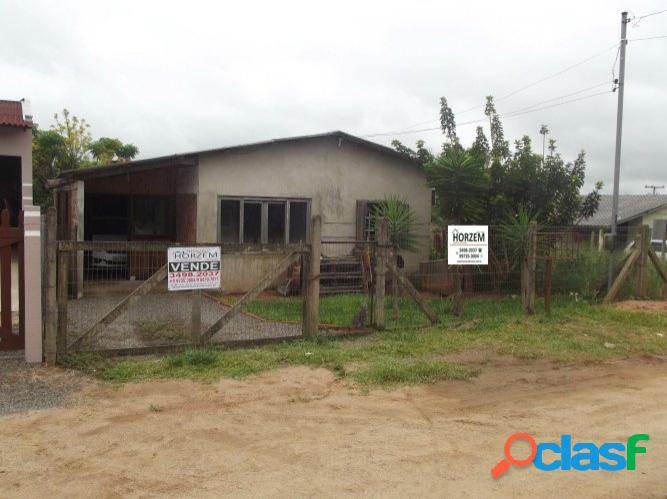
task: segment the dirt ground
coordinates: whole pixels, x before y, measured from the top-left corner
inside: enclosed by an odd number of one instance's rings
[[[620,309],[632,311],[637,311],[660,312],[667,313],[667,300],[660,301],[654,300],[628,300],[617,303],[615,306]]]
[[[667,497],[667,358],[646,358],[573,366],[536,361],[518,361],[477,352],[465,355],[465,360],[482,365],[482,374],[475,380],[364,393],[349,386],[324,369],[292,368],[268,372],[242,381],[226,380],[207,384],[184,381],[161,381],[117,386],[89,381],[85,385],[78,405],[0,417],[0,497],[216,497],[231,495],[243,497],[287,496],[466,497]],[[623,441],[633,433],[649,433],[648,454],[638,455],[637,471],[540,472],[533,467],[511,470],[497,482],[489,472],[501,457],[504,440],[514,432],[529,432],[539,441],[556,441],[562,433],[571,433],[575,441]]]

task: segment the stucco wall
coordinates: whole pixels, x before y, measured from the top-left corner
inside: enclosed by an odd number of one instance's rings
[[[0,155],[21,157],[22,165],[22,194],[23,200],[22,204],[24,208],[32,206],[32,131],[29,129],[24,129],[16,127],[0,127]]]
[[[667,220],[667,206],[662,208],[661,208],[647,214],[643,216],[642,221],[642,225],[648,225],[653,230],[653,224],[654,220]],[[656,237],[655,235],[651,237]]]
[[[237,196],[280,197],[306,198],[311,200],[311,215],[322,215],[324,239],[354,239],[356,235],[356,200],[380,200],[393,193],[405,199],[415,212],[420,223],[418,230],[422,243],[418,253],[404,255],[407,271],[416,270],[420,260],[426,259],[429,252],[430,192],[423,173],[414,164],[337,138],[325,138],[314,140],[270,145],[252,149],[203,154],[199,159],[197,219],[197,241],[202,242],[217,241],[218,195]]]
[[[22,195],[22,206],[24,210],[24,261],[25,305],[25,358],[27,362],[41,362],[42,358],[41,284],[41,249],[40,216],[39,208],[32,205],[33,192],[32,185],[32,131],[28,129],[0,126],[0,155],[21,157]]]
[[[629,241],[635,238],[642,225],[648,225],[652,230],[654,220],[667,220],[667,207],[663,207],[655,210],[631,220],[622,225],[627,226],[627,240]],[[657,238],[658,235],[652,234],[652,238]]]

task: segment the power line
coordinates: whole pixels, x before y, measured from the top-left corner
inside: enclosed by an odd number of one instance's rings
[[[528,84],[494,100],[494,102],[502,101],[538,84],[561,75],[592,60],[604,54],[618,45],[616,43],[587,58],[549,75],[545,77]],[[468,112],[485,107],[485,104],[481,104],[459,111],[453,111],[455,115],[459,116]],[[404,127],[403,130],[408,130],[414,127],[424,125],[431,123],[438,122],[439,118],[417,123]]]
[[[522,109],[513,111],[505,114],[499,115],[500,118],[511,118],[525,114],[536,112],[587,99],[606,94],[613,93],[609,90],[576,98],[542,107],[532,108],[535,106],[547,102],[555,100],[553,99],[547,100]],[[425,132],[439,130],[439,126],[414,130],[406,130],[394,132],[386,132],[363,135],[363,137],[368,138],[384,136],[401,135]],[[484,122],[486,122],[487,118],[476,119],[465,122],[457,123],[457,127]],[[580,91],[558,97],[557,99],[572,95],[601,86],[600,84]]]
[[[529,84],[499,98],[494,100],[497,102],[504,100],[526,89],[553,78],[582,65],[589,61],[602,55],[606,53],[613,48],[617,47],[616,42],[614,44],[595,54],[581,61],[567,67],[559,71],[541,79]]]
[[[513,112],[506,114],[514,114],[514,113],[530,109],[540,105],[556,101],[564,98],[583,93],[590,90],[606,85],[610,84],[609,80],[595,85],[573,92],[556,97],[535,103],[535,104],[519,109]]]
[[[655,36],[639,38],[631,38],[627,40],[630,42],[639,41],[656,39],[667,38],[667,35],[658,35],[660,36]]]
[[[525,111],[521,112],[511,113],[500,116],[506,118],[513,117],[552,108],[560,106],[566,104],[579,101],[598,96],[613,93],[612,89],[607,91],[601,92],[569,100],[543,107]]]
[[[649,17],[667,12],[667,8],[663,10],[654,12],[637,17],[638,16],[633,16],[631,20],[629,21],[633,22],[633,27],[636,27],[642,19]]]

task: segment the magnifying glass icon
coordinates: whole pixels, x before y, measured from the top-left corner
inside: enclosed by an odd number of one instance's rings
[[[533,462],[536,455],[537,445],[534,439],[530,434],[524,433],[517,433],[510,436],[507,440],[504,446],[504,452],[505,458],[500,461],[491,471],[492,476],[497,479],[505,473],[510,467],[510,465],[521,467],[526,466]],[[522,439],[527,441],[531,446],[531,453],[528,458],[521,460],[514,458],[510,452],[512,443],[518,439]]]

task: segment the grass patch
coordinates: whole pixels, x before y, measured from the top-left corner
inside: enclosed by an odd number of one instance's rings
[[[122,382],[156,378],[216,379],[222,377],[241,378],[270,369],[286,366],[302,365],[329,369],[341,378],[356,382],[363,386],[423,383],[449,379],[465,379],[476,374],[469,367],[441,362],[442,356],[467,349],[482,349],[526,359],[542,358],[557,361],[584,362],[644,354],[667,355],[667,315],[641,311],[627,311],[610,306],[596,305],[563,297],[554,298],[553,313],[549,318],[540,312],[541,303],[538,299],[538,313],[532,317],[522,314],[520,300],[510,298],[494,299],[478,298],[467,300],[464,317],[452,317],[450,301],[433,299],[432,305],[440,317],[440,323],[426,328],[418,328],[395,325],[387,330],[366,337],[304,339],[252,348],[219,350],[199,349],[147,359],[130,359],[99,363],[92,359],[80,359],[70,365],[105,379]],[[404,300],[406,315],[421,312]]]
[[[427,361],[409,362],[388,361],[386,362],[376,363],[353,372],[352,377],[362,385],[377,385],[381,386],[412,385],[424,383],[434,383],[440,381],[465,380],[479,374],[479,369],[471,368],[458,364],[446,362]]]
[[[166,341],[170,342],[187,340],[188,335],[187,328],[180,318],[168,318],[165,320],[159,320],[151,319],[135,321],[134,326],[142,340],[153,342]]]

